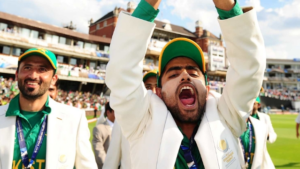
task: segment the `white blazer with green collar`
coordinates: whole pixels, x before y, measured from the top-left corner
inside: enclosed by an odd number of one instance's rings
[[[255,150],[254,157],[251,168],[254,169],[260,168],[261,169],[275,169],[275,167],[273,163],[267,150],[267,144],[268,128],[266,124],[262,121],[254,118],[250,116],[249,118],[252,124],[254,129],[255,139]],[[242,147],[240,142],[239,140],[239,145],[242,153]]]
[[[97,167],[90,143],[89,141],[90,133],[84,111],[73,107],[58,103],[51,99],[49,99],[49,105],[51,108],[51,112],[48,117],[47,130],[46,164],[46,169],[73,169],[74,166],[79,169],[97,169]],[[5,117],[5,115],[9,105],[0,106],[0,137],[1,135],[0,144],[0,169],[11,169],[12,165],[14,148],[16,124],[16,116]]]
[[[149,41],[155,27],[155,24],[121,13],[111,42],[110,53],[110,60],[107,66],[106,77],[106,84],[111,89],[110,102],[112,108],[115,112],[116,119],[121,127],[122,132],[128,141],[130,146],[131,164],[133,169],[173,169],[183,136],[177,126],[171,114],[162,100],[150,91],[146,90],[142,81],[143,61]],[[244,8],[244,14],[225,20],[219,20],[219,22],[227,48],[227,55],[231,64],[227,72],[226,83],[222,96],[218,94],[210,92],[207,100],[205,113],[197,132],[195,138],[205,168],[214,169],[220,168],[229,169],[243,168],[243,161],[237,139],[243,132],[246,127],[246,120],[250,113],[255,99],[258,94],[261,87],[266,63],[264,42],[258,24],[255,10],[251,8]]]

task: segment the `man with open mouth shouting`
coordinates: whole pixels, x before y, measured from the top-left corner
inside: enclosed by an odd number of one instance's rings
[[[227,48],[227,55],[231,64],[227,74],[227,83],[222,95],[210,92],[207,83],[204,55],[200,47],[190,39],[182,38],[173,39],[162,49],[159,59],[158,87],[156,95],[151,91],[147,91],[143,85],[141,73],[143,68],[142,63],[151,35],[155,27],[153,22],[159,11],[158,6],[162,0],[142,0],[131,17],[121,12],[111,45],[111,58],[107,67],[106,83],[111,90],[110,102],[112,107],[115,111],[116,119],[121,127],[123,133],[129,142],[132,168],[137,169],[173,169],[186,169],[207,168],[211,169],[222,168],[245,168],[245,161],[239,148],[237,139],[243,132],[246,127],[246,121],[251,111],[252,106],[261,86],[265,67],[265,52],[263,39],[258,26],[255,10],[251,7],[241,9],[235,0],[213,0],[219,14],[219,22]],[[260,168],[262,164],[257,164],[254,168]]]

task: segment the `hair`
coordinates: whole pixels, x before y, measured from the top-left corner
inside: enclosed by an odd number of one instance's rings
[[[105,105],[105,116],[107,116],[107,111],[113,111],[113,110],[110,106],[110,102],[107,102]]]

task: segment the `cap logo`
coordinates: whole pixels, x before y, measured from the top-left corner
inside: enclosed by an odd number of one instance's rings
[[[41,52],[46,53],[46,49],[42,48],[38,48],[37,50]]]

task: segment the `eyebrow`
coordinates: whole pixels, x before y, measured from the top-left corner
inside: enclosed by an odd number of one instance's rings
[[[43,67],[47,68],[47,65],[41,64],[37,65],[39,67]],[[27,63],[25,63],[24,66],[33,66],[33,64]]]
[[[178,70],[180,70],[184,68],[188,70],[192,70],[201,71],[197,66],[188,66],[184,67],[180,66],[175,66],[170,68],[165,72],[167,73],[171,71]]]

